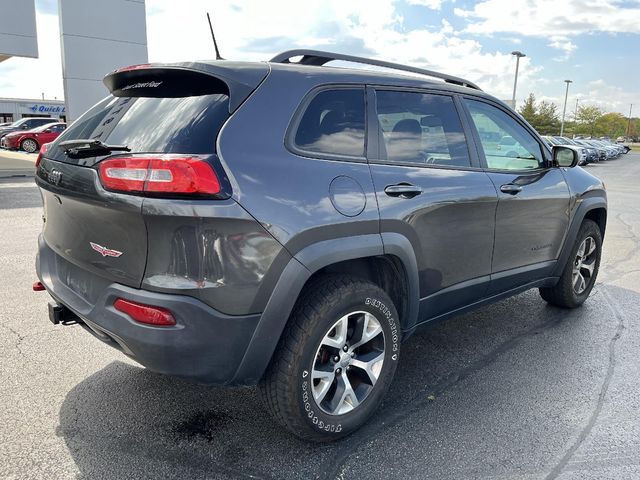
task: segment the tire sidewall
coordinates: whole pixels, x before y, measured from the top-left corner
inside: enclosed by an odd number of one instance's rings
[[[344,294],[339,300],[326,307],[321,320],[316,323],[295,367],[295,390],[297,406],[308,428],[315,433],[321,433],[329,437],[339,438],[359,428],[377,408],[386,393],[395,373],[400,353],[400,325],[395,307],[387,296],[381,290],[363,285],[365,287]],[[342,415],[330,415],[321,410],[313,397],[311,375],[318,347],[329,329],[339,318],[353,311],[365,311],[373,314],[380,323],[384,333],[385,343],[385,356],[382,369],[374,388],[358,407],[352,411]]]
[[[568,287],[570,290],[573,302],[577,305],[581,304],[587,299],[595,285],[601,259],[602,251],[602,236],[599,228],[593,221],[586,221],[580,228],[577,239],[569,257],[564,274],[564,281],[568,283]],[[572,274],[574,262],[576,258],[578,249],[584,240],[590,236],[596,241],[596,250],[597,254],[593,274],[585,291],[578,295],[574,290]]]

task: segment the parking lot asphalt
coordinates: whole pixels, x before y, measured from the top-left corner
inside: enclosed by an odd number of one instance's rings
[[[276,426],[264,411],[254,388],[205,387],[148,372],[116,351],[100,343],[77,326],[53,326],[47,319],[48,294],[32,292],[36,239],[41,226],[41,200],[32,178],[0,178],[0,381],[0,479],[246,478],[501,479],[640,479],[640,199],[640,154],[630,153],[620,159],[585,167],[606,182],[610,206],[603,261],[597,286],[584,306],[571,312],[547,306],[534,290],[419,331],[404,344],[397,376],[383,406],[363,429],[336,444],[320,445],[301,442]]]

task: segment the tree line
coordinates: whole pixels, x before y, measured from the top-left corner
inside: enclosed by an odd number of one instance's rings
[[[564,132],[565,136],[570,136],[578,135],[596,137],[608,136],[614,139],[620,136],[638,137],[640,133],[640,118],[632,118],[630,123],[628,118],[617,112],[605,112],[598,107],[590,105],[578,106],[577,111],[566,112]],[[531,92],[518,111],[541,135],[559,135],[561,126],[561,114],[555,104],[545,101],[537,101],[534,94]]]

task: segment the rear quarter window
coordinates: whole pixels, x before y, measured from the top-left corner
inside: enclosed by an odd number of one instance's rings
[[[365,104],[363,88],[342,88],[319,91],[306,106],[295,129],[292,140],[293,149],[305,155],[324,157],[353,157],[362,158],[365,154]]]

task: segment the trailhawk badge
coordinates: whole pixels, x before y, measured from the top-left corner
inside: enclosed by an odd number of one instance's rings
[[[92,242],[89,242],[92,249],[96,251],[102,255],[104,257],[112,257],[116,258],[122,255],[123,252],[107,248]]]

